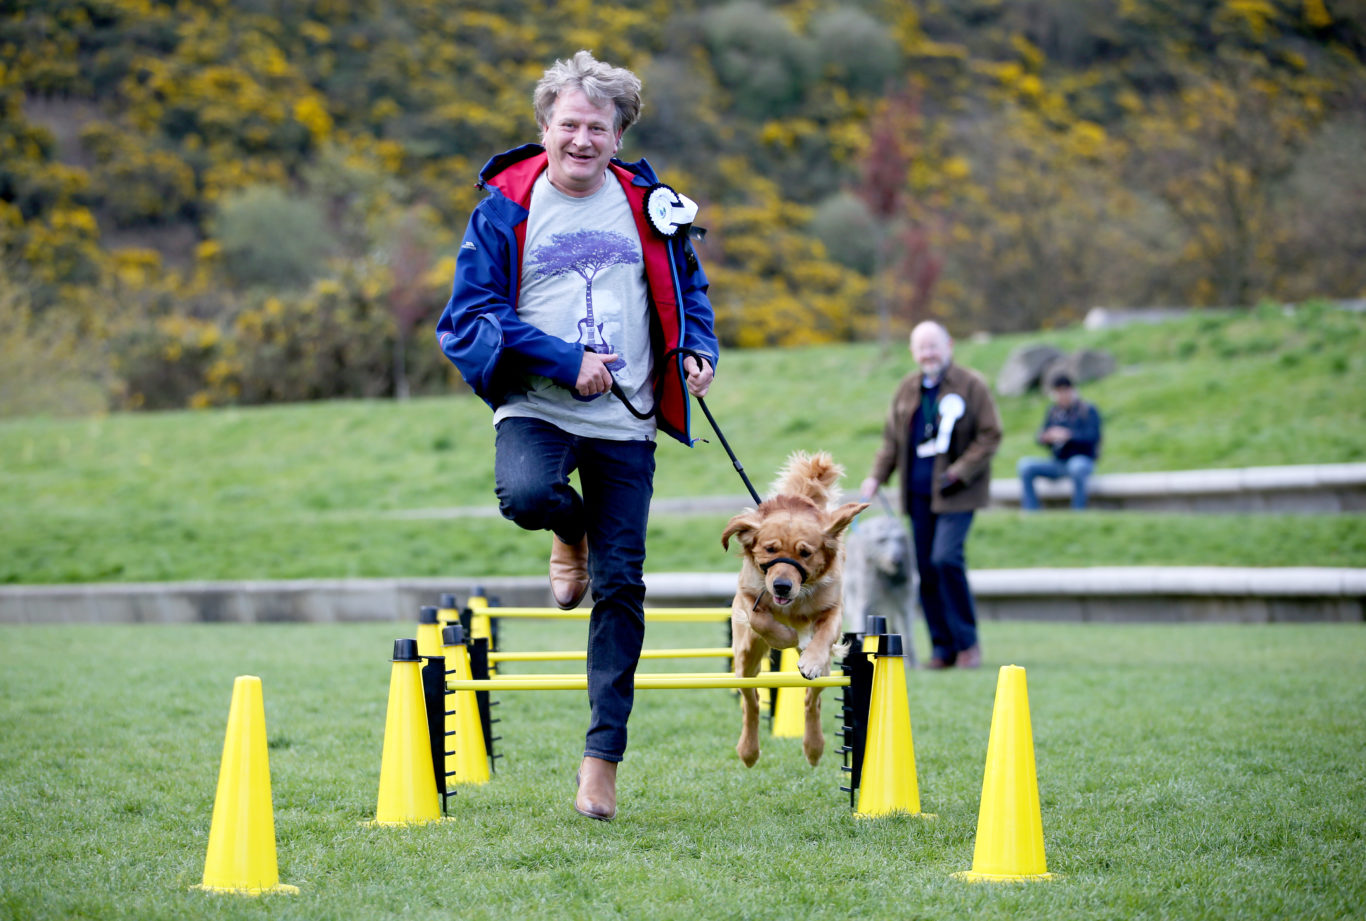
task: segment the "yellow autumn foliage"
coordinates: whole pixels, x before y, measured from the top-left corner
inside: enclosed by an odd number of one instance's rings
[[[1365,142],[1349,107],[1366,93],[1366,73],[1354,15],[1322,1],[1221,0],[1200,16],[1161,0],[1121,0],[1110,7],[997,0],[966,11],[952,4],[617,0],[567,0],[528,12],[507,0],[414,1],[375,10],[351,0],[269,5],[105,0],[98,4],[24,4],[21,24],[0,32],[0,269],[39,326],[61,308],[117,358],[116,402],[145,407],[385,392],[396,387],[389,361],[401,332],[389,306],[397,284],[382,259],[400,215],[420,211],[425,329],[444,303],[461,227],[480,196],[475,173],[490,156],[537,138],[530,94],[545,65],[584,47],[643,76],[645,109],[621,156],[647,156],[663,177],[698,201],[709,236],[699,246],[726,345],[795,344],[869,336],[879,328],[873,300],[891,300],[899,323],[912,302],[957,327],[1002,329],[1066,321],[1096,302],[1236,303],[1307,292],[1359,297],[1366,282],[1350,217],[1366,208],[1349,156]],[[295,290],[252,290],[220,236],[223,205],[256,188],[326,215],[317,264]],[[827,202],[893,201],[859,241],[878,263],[820,242],[815,216]],[[427,341],[408,354],[418,377],[443,388],[451,376]],[[893,152],[874,130],[891,99],[906,110]],[[890,165],[893,187],[870,193],[870,167]],[[1343,233],[1316,233],[1315,214],[1338,214]],[[759,54],[746,43],[757,33],[776,43]],[[285,381],[274,389],[254,383],[259,374]]]

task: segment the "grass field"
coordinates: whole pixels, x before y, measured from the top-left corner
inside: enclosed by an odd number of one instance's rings
[[[580,692],[509,692],[501,695],[501,761],[490,785],[462,790],[452,803],[453,822],[414,829],[365,828],[375,809],[392,640],[404,630],[396,624],[4,628],[0,656],[0,918],[7,919],[541,919],[973,918],[994,919],[1350,919],[1366,904],[1366,729],[1366,634],[1357,626],[1077,626],[991,622],[982,626],[988,666],[978,671],[907,676],[922,808],[938,818],[854,818],[835,756],[810,769],[794,740],[766,740],[759,765],[747,771],[733,754],[739,707],[727,691],[642,691],[638,696],[617,821],[607,825],[578,818],[568,805],[587,712]],[[299,895],[252,899],[191,891],[201,878],[233,677],[259,674],[264,687],[281,881],[300,887]],[[1026,667],[1048,866],[1060,879],[1032,884],[965,884],[950,877],[970,865],[998,664]],[[582,647],[582,626],[517,623],[504,633],[508,648]],[[719,626],[652,625],[649,646],[710,645]],[[834,746],[835,695],[827,695],[826,722]]]
[[[986,621],[980,626],[987,668],[907,677],[924,817],[854,818],[835,753],[811,769],[795,740],[767,740],[758,766],[745,770],[734,754],[739,705],[728,691],[642,691],[637,700],[616,823],[577,818],[568,805],[588,712],[582,691],[502,694],[498,772],[489,785],[460,790],[447,823],[407,830],[365,827],[375,810],[393,638],[414,633],[413,625],[0,626],[0,920],[105,919],[675,919],[1360,919],[1366,900],[1366,634],[1359,625],[1074,625]],[[540,574],[546,539],[495,519],[422,517],[434,510],[493,504],[488,409],[468,395],[397,403],[362,402],[99,417],[0,419],[0,583]],[[1085,390],[1107,413],[1106,471],[1133,471],[1359,461],[1366,456],[1366,318],[1311,308],[1288,316],[1272,309],[1097,333],[1075,329],[961,345],[960,359],[993,375],[1011,348],[1027,340],[1112,349],[1122,369]],[[1363,516],[981,514],[968,550],[973,568],[1103,564],[1366,565]],[[908,364],[904,350],[862,345],[728,354],[709,405],[760,487],[791,449],[829,449],[859,479],[874,452],[887,399]],[[300,894],[254,899],[193,892],[202,875],[232,681],[244,673],[264,680],[280,876]],[[1022,885],[964,884],[950,874],[970,868],[998,665],[1027,668],[1048,866],[1059,879]],[[651,521],[650,570],[731,570],[717,538],[726,514],[658,515]],[[692,450],[661,444],[658,496],[740,495],[743,488],[716,442]],[[1044,409],[1040,397],[1001,400],[1007,433],[994,474],[1009,477]],[[508,648],[584,648],[582,625],[512,623],[503,634]],[[720,626],[651,625],[647,646],[719,645]],[[827,742],[835,749],[836,693],[826,695]],[[717,669],[709,659],[647,669]]]
[[[468,394],[403,402],[355,402],[63,419],[0,419],[0,583],[374,576],[477,576],[538,573],[543,565],[545,534],[524,534],[501,520],[422,518],[426,510],[492,506],[492,430],[487,407]],[[1270,308],[1234,315],[1198,315],[1165,324],[1096,332],[1074,329],[960,344],[959,360],[994,377],[1011,349],[1025,342],[1110,349],[1119,361],[1119,373],[1083,389],[1105,412],[1107,436],[1101,473],[1357,461],[1366,456],[1366,316],[1309,307],[1288,316]],[[708,404],[754,482],[762,489],[792,449],[827,449],[849,469],[848,486],[864,476],[876,448],[890,394],[910,363],[900,342],[886,355],[875,344],[728,352]],[[973,567],[1110,564],[1366,565],[1366,529],[1360,516],[1047,515],[1025,520],[1012,511],[982,515],[969,547]],[[712,439],[691,451],[666,439],[660,443],[656,492],[659,497],[743,495],[743,485],[699,412],[696,433]],[[652,522],[649,568],[655,571],[715,571],[735,566],[718,545],[723,516],[657,515]],[[1045,404],[1038,395],[1000,400],[1006,435],[993,475],[1011,477],[1018,457],[1038,450],[1030,443]]]

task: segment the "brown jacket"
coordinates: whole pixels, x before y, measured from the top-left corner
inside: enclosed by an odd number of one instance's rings
[[[965,413],[954,426],[947,453],[936,455],[934,465],[935,492],[931,501],[934,513],[958,512],[981,509],[989,503],[990,464],[1003,436],[999,413],[984,378],[973,370],[951,363],[945,372],[939,394],[941,403],[947,394],[956,393],[965,401]],[[910,423],[920,401],[921,372],[915,371],[905,377],[896,391],[884,426],[883,443],[874,460],[870,474],[879,484],[885,483],[895,470],[905,483],[910,474],[913,447],[910,443]],[[961,491],[946,497],[940,493],[938,484],[945,472],[950,472],[967,485]]]

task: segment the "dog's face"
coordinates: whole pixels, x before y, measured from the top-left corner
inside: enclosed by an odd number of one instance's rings
[[[907,580],[909,573],[909,549],[907,536],[899,522],[890,517],[881,517],[865,522],[855,534],[864,542],[867,556],[877,570],[887,577],[895,585]]]
[[[733,536],[743,549],[746,559],[762,577],[764,587],[771,597],[776,611],[783,611],[799,599],[810,595],[829,573],[839,559],[841,534],[857,514],[867,508],[867,503],[849,503],[829,513],[803,497],[780,495],[761,504],[758,508],[733,517],[722,533],[722,547],[727,549]]]

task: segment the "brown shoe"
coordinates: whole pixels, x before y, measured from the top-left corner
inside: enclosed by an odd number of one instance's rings
[[[979,644],[974,645],[958,653],[956,661],[957,666],[963,668],[976,668],[980,667],[982,658]]]
[[[549,569],[551,593],[556,603],[561,609],[568,610],[578,606],[588,589],[589,582],[588,567],[588,547],[586,535],[576,544],[571,545],[552,534],[552,546],[549,561]]]
[[[616,783],[617,763],[585,755],[576,778],[577,790],[573,808],[581,815],[597,820],[610,821],[616,816]]]
[[[938,657],[932,657],[923,664],[923,669],[928,670],[943,670],[952,667],[952,664]]]

